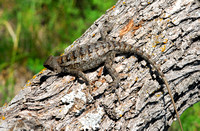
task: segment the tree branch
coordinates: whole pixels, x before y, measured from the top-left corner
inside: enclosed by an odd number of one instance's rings
[[[112,80],[111,76],[101,66],[96,69],[86,72],[86,74],[92,83],[93,87],[92,93],[94,94],[94,103],[87,104],[86,101],[90,95],[86,90],[88,87],[81,78],[76,78],[70,75],[64,75],[62,76],[48,70],[44,70],[37,74],[29,81],[15,98],[5,107],[0,108],[0,116],[5,117],[5,120],[0,119],[0,129],[8,130],[9,129],[32,129],[36,130],[45,129],[54,129],[59,130],[63,129],[70,130],[79,130],[83,129],[96,130],[157,130],[167,130],[175,119],[176,115],[171,100],[163,82],[154,70],[142,59],[137,56],[131,55],[120,55],[115,58],[113,66],[119,74],[121,80],[120,87],[115,90],[120,99],[120,104],[117,100],[116,94],[109,91],[109,85]],[[187,108],[200,101],[200,21],[200,15],[199,1],[195,0],[188,1],[170,0],[166,2],[165,0],[147,2],[143,2],[132,0],[119,1],[102,16],[78,39],[72,44],[76,46],[87,43],[94,43],[101,38],[100,32],[105,24],[113,28],[108,32],[108,38],[113,40],[126,42],[144,50],[160,65],[169,83],[179,114],[182,114]],[[71,50],[69,46],[65,51]]]

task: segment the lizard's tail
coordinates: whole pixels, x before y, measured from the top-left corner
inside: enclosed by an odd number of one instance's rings
[[[137,55],[138,55],[144,59],[153,66],[161,77],[167,88],[167,89],[172,101],[172,103],[174,107],[177,117],[181,130],[183,131],[182,125],[180,119],[175,103],[172,95],[171,90],[169,87],[169,85],[166,78],[165,77],[159,66],[156,64],[156,62],[151,59],[150,55],[149,55],[138,48],[133,48],[135,47],[131,48],[132,52]]]

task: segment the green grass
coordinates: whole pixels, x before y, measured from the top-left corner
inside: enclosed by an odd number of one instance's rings
[[[82,35],[86,29],[108,9],[113,6],[116,2],[116,0],[86,0],[82,1],[72,0],[60,0],[56,1],[52,0],[12,0],[8,1],[0,0],[0,43],[0,57],[0,67],[0,73],[1,71],[0,79],[3,78],[0,82],[0,98],[1,100],[0,105],[6,102],[9,102],[14,95],[14,86],[16,82],[14,75],[17,70],[19,66],[27,69],[34,74],[38,72],[43,69],[42,65],[46,58],[50,55],[59,55],[63,53],[65,48]]]
[[[186,110],[183,113],[180,118],[182,123],[183,129],[185,131],[199,131],[200,129],[200,102],[197,103],[190,107]],[[177,121],[173,123],[171,127],[170,131],[180,131],[180,127],[178,123],[178,121]]]

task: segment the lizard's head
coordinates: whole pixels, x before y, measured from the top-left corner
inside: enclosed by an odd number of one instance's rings
[[[50,55],[44,63],[43,66],[48,69],[52,71],[59,72],[57,73],[61,72],[61,69],[57,61],[57,57],[51,56]]]

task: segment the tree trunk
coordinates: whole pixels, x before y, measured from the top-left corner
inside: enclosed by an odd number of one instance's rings
[[[175,111],[165,85],[152,67],[144,60],[138,56],[125,54],[116,56],[113,63],[113,67],[118,72],[121,79],[120,87],[113,92],[109,92],[109,86],[112,81],[111,77],[102,66],[86,72],[86,74],[92,83],[94,99],[93,103],[86,102],[90,95],[86,90],[88,87],[82,79],[69,75],[60,75],[45,69],[32,78],[7,106],[0,108],[0,115],[2,118],[0,121],[0,130],[32,129],[37,130],[45,129],[64,130],[146,130],[154,131],[157,130],[167,130],[175,119],[176,117]],[[160,67],[168,81],[180,116],[188,107],[200,101],[200,2],[196,0],[185,1],[181,0],[161,0],[144,2],[133,0],[126,0],[124,1],[119,1],[102,16],[78,39],[72,44],[76,46],[90,42],[94,43],[102,37],[99,32],[105,25],[113,28],[108,33],[108,38],[113,40],[126,42],[148,53]],[[64,51],[70,51],[70,47]],[[118,94],[119,102],[116,94]]]

